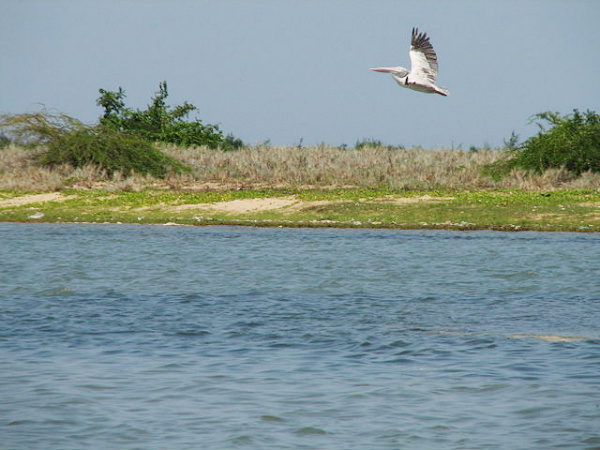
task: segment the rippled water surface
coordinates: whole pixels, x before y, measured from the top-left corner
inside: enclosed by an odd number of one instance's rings
[[[600,235],[592,234],[462,232],[436,231],[215,228],[95,225],[0,224],[0,449],[310,449],[335,450],[410,449],[600,449]]]

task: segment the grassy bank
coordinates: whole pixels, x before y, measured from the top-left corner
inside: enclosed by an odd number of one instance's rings
[[[594,190],[560,190],[549,192],[528,192],[520,190],[476,191],[400,191],[389,189],[352,188],[344,189],[267,188],[263,189],[211,190],[192,192],[157,190],[146,190],[139,192],[71,189],[53,192],[0,191],[0,221],[37,222],[114,223],[139,223],[205,225],[223,224],[267,226],[360,227],[470,229],[565,231],[600,231],[600,194]]]
[[[500,150],[480,149],[475,151],[406,149],[381,146],[352,149],[324,146],[306,148],[255,146],[233,151],[223,151],[206,148],[162,147],[163,151],[189,167],[189,172],[168,174],[164,179],[151,176],[108,174],[91,165],[76,169],[68,166],[44,167],[36,163],[44,148],[25,148],[11,145],[0,150],[0,221],[125,223],[234,224],[273,226],[316,226],[478,229],[595,231],[600,229],[600,174],[587,173],[577,176],[565,170],[548,170],[541,174],[514,170],[502,179],[493,177],[483,168],[507,156]]]

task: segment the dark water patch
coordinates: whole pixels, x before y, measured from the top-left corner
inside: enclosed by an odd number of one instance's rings
[[[313,427],[303,427],[294,431],[294,434],[301,436],[320,435],[324,435],[328,434],[326,431],[319,428]]]

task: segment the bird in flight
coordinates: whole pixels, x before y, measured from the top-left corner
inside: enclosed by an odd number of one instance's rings
[[[445,96],[449,96],[449,90],[435,85],[435,79],[438,72],[438,66],[437,57],[429,38],[425,33],[419,33],[418,28],[413,28],[410,50],[409,54],[411,63],[411,69],[410,71],[403,67],[387,67],[371,68],[371,71],[391,73],[393,78],[400,86],[425,93],[436,93]]]

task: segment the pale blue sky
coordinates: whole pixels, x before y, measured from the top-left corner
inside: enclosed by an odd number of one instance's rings
[[[128,107],[144,108],[162,80],[168,81],[170,105],[188,101],[200,108],[195,116],[207,123],[215,123],[250,144],[270,140],[273,145],[317,144],[354,145],[358,139],[378,139],[392,145],[467,148],[487,144],[498,146],[514,131],[524,138],[536,133],[536,127],[527,123],[532,114],[548,110],[570,113],[574,108],[600,111],[600,0],[425,0],[413,1],[383,0],[0,0],[0,113],[17,113],[36,110],[42,105],[94,123],[102,111],[95,104],[99,88],[115,90],[120,86],[126,90]],[[408,51],[411,29],[416,26],[429,34],[439,59],[438,84],[451,90],[450,97],[417,93],[397,86],[389,75],[368,71],[371,66],[409,66]]]

